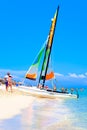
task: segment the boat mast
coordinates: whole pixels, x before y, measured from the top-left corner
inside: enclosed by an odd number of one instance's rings
[[[44,59],[43,62],[41,71],[39,79],[39,82],[38,84],[39,86],[40,80],[43,80],[42,87],[44,88],[45,81],[48,68],[50,56],[52,48],[52,44],[55,30],[57,20],[59,9],[59,5],[56,12],[56,13],[52,21],[52,23],[50,29],[49,35],[46,48],[45,53]],[[46,56],[48,48],[49,48],[50,51],[48,56],[47,61],[45,72],[45,74],[46,75],[42,76],[43,66],[44,68],[44,63],[46,59]]]

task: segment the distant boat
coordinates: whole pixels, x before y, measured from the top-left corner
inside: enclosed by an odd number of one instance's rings
[[[69,93],[64,91],[62,92],[63,91],[58,91],[50,89],[46,86],[45,85],[45,81],[48,80],[53,80],[51,79],[55,78],[54,72],[52,71],[51,70],[48,74],[49,66],[50,56],[52,48],[54,34],[56,26],[57,19],[59,11],[59,5],[56,11],[53,19],[52,20],[52,21],[49,34],[44,46],[41,49],[34,61],[33,64],[32,64],[27,72],[25,77],[31,80],[36,80],[38,75],[38,70],[40,69],[38,69],[40,65],[40,64],[42,60],[42,65],[40,73],[39,80],[37,86],[28,87],[22,86],[19,87],[21,91],[24,91],[29,94],[36,96],[48,98],[66,98],[64,97],[69,98],[77,98],[77,95]]]

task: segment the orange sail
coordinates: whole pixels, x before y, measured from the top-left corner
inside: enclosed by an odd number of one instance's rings
[[[36,80],[37,75],[35,74],[31,74],[27,73],[26,76],[26,78],[33,80]]]
[[[54,72],[51,71],[49,74],[46,74],[46,80],[49,80],[54,78]]]

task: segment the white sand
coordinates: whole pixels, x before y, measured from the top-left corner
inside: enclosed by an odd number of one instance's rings
[[[20,114],[21,114],[22,110],[26,108],[30,105],[34,98],[30,96],[28,96],[22,92],[17,91],[19,90],[13,89],[13,90],[12,94],[10,91],[8,92],[7,93],[4,86],[0,86],[0,120],[12,118],[12,117],[17,115]]]
[[[2,120],[11,118],[22,113],[22,110],[27,108],[28,107],[31,109],[28,109],[28,114],[32,114],[31,104],[34,100],[35,98],[31,96],[28,95],[28,96],[23,92],[18,91],[18,89],[14,88],[13,87],[13,91],[12,94],[9,90],[9,92],[6,92],[5,87],[6,86],[0,86],[0,121],[2,121]],[[73,126],[72,122],[68,121],[70,120],[64,119],[63,120],[50,124],[44,125],[44,127],[43,124],[42,120],[40,120],[39,119],[39,123],[37,121],[36,127],[37,125],[38,127],[38,123],[39,125],[40,123],[39,128],[40,126],[42,130],[44,130],[54,130],[52,129],[59,130],[83,130],[82,128],[76,127]],[[32,115],[28,117],[29,119],[27,121],[27,118],[24,118],[25,117],[27,117],[25,112],[24,115],[25,116],[21,119],[23,120],[23,125],[25,122],[25,124],[29,123],[28,124],[27,126],[29,125],[31,126],[32,123],[33,122],[33,118],[31,119],[30,119],[32,116]],[[41,119],[41,116],[43,119],[44,111],[42,111],[42,117],[41,115],[40,118]],[[39,103],[43,101],[44,103],[44,100],[38,100]],[[58,100],[59,104],[60,104],[62,100]],[[46,114],[45,115],[47,116],[46,110],[45,111]],[[58,108],[60,112],[62,109],[60,111],[60,108]],[[48,108],[49,107],[45,108],[46,109],[48,109]],[[42,123],[42,125],[41,127],[41,123]],[[52,112],[51,115],[52,117]],[[65,117],[64,114],[63,116]],[[43,129],[42,129],[42,127],[43,126]],[[30,108],[29,106],[30,104]],[[24,127],[24,125],[22,126]],[[64,109],[65,111],[65,108]],[[49,118],[49,115],[48,116]],[[31,124],[29,124],[30,123],[31,123]],[[33,129],[33,126],[32,127]]]

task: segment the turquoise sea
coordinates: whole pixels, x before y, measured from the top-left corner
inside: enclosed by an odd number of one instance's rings
[[[87,130],[87,89],[85,88],[81,89],[79,88],[78,90],[80,95],[78,99],[56,99],[58,100],[54,99],[39,98],[35,97],[32,101],[30,105],[29,105],[27,109],[24,110],[23,109],[21,114],[16,116],[13,118],[1,121],[0,124],[0,130]],[[16,105],[15,108],[16,110]]]

